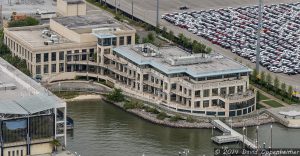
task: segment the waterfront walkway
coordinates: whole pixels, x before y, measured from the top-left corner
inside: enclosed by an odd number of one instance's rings
[[[212,137],[212,140],[217,143],[220,144],[228,143],[233,142],[242,142],[247,147],[251,149],[257,149],[257,146],[254,141],[251,140],[244,135],[241,134],[237,132],[221,121],[219,120],[212,120],[211,123],[212,124],[217,128],[223,132],[223,134],[222,136],[218,136]]]

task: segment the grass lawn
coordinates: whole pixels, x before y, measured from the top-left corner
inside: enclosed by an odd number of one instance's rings
[[[267,97],[263,94],[259,92],[258,95],[259,93],[259,100],[258,98],[259,101],[264,100],[266,100],[271,99]]]
[[[80,93],[78,92],[59,92],[61,93],[57,92],[53,92],[55,95],[61,98],[66,99],[71,99],[76,97],[80,95]]]
[[[265,106],[264,106],[259,103],[257,103],[256,106],[257,109],[265,108]]]
[[[277,108],[275,107],[280,107],[284,106],[276,101],[272,100],[267,100],[269,101],[265,101],[263,102],[269,105],[269,106]]]

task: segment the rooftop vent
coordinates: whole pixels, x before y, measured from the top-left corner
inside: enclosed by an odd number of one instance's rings
[[[209,56],[205,54],[198,54],[196,55],[185,56],[179,57],[167,58],[165,61],[171,65],[175,66],[182,65],[189,65],[194,64],[205,63],[212,62],[212,58]]]
[[[156,48],[150,45],[146,44],[143,44],[145,45],[134,47],[136,48],[135,50],[141,53],[142,53],[143,56],[148,57],[154,57],[159,55],[159,53],[158,48]]]

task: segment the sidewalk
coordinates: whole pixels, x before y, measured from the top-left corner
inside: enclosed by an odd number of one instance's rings
[[[260,89],[252,85],[253,89],[254,88],[262,94],[267,97],[271,99],[269,100],[273,100],[279,103],[284,106],[290,106],[290,105],[280,100],[272,95],[271,95]],[[260,101],[261,104],[265,106],[267,107],[265,108],[272,108],[272,107],[264,103],[264,101],[269,101],[267,100],[264,100]]]

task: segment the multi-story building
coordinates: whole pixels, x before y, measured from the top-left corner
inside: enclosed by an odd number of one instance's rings
[[[55,139],[59,140],[61,144],[66,146],[66,103],[48,91],[35,81],[21,72],[1,58],[0,59],[0,137],[0,156],[14,156],[37,155],[50,154],[53,150],[53,146],[52,141]]]
[[[120,24],[110,19],[105,19],[97,17],[79,16],[75,17],[63,17],[51,19],[50,25],[47,30],[42,26],[19,28],[10,28],[5,30],[5,42],[10,48],[13,54],[21,57],[27,60],[29,68],[34,76],[39,75],[46,77],[53,76],[50,80],[72,79],[76,76],[86,76],[105,80],[129,93],[146,98],[164,107],[179,112],[202,116],[223,116],[223,117],[244,115],[254,111],[256,106],[255,93],[249,87],[249,74],[251,70],[245,66],[221,55],[217,54],[208,55],[204,54],[197,54],[193,55],[176,47],[156,47],[150,44],[139,45],[135,45],[135,30],[126,24]],[[50,37],[42,37],[50,31]],[[53,40],[48,42],[49,38]]]

